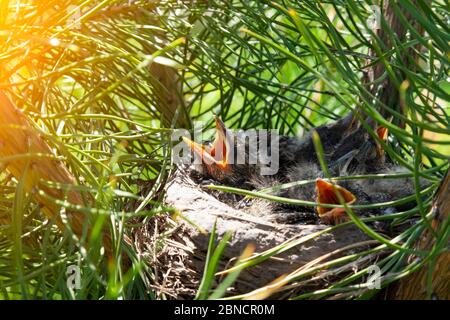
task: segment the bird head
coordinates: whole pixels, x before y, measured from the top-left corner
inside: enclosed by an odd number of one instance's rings
[[[388,129],[379,125],[375,130],[378,139],[372,139],[364,128],[360,128],[348,136],[343,138],[342,140],[333,152],[329,166],[330,170],[337,171],[339,175],[345,175],[355,173],[366,173],[376,171],[376,168],[385,163],[385,153],[380,142],[380,141],[387,141]]]
[[[215,140],[209,145],[203,144],[199,144],[185,137],[183,137],[184,142],[188,145],[193,152],[199,156],[202,162],[202,167],[214,178],[219,179],[224,176],[231,173],[232,169],[232,154],[234,146],[234,135],[227,129],[225,125],[219,117],[215,116],[215,121],[216,129]]]
[[[371,168],[371,170],[367,170],[370,168],[365,168],[366,169],[360,171],[364,172],[373,171],[378,166],[382,165],[385,161],[385,153],[381,144],[380,141],[386,141],[388,136],[388,128],[381,126],[376,126],[375,132],[377,135],[378,139],[374,139],[370,138],[359,148],[358,152],[355,157],[359,163],[366,163],[366,167],[367,167],[367,164],[371,164],[372,167],[375,166],[375,168]]]
[[[349,205],[353,204],[356,200],[356,196],[345,188],[341,186],[330,183],[321,179],[316,179],[316,202],[319,203],[316,210],[318,214],[322,221],[328,224],[337,224],[342,222],[348,220],[346,213],[344,208],[328,208],[320,206],[320,204],[337,204],[341,204],[338,194],[339,194],[344,202]]]

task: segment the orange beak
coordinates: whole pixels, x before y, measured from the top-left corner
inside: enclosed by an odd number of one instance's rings
[[[216,130],[216,136],[212,146],[208,146],[199,144],[183,136],[183,140],[191,149],[191,150],[201,157],[202,161],[206,164],[207,168],[211,168],[213,165],[217,167],[222,170],[227,170],[229,167],[229,155],[231,148],[232,144],[230,142],[231,137],[230,134],[227,134],[228,130],[225,126],[221,119],[215,116]]]
[[[342,197],[346,204],[353,204],[356,200],[356,196],[346,189],[340,186],[332,184],[321,179],[316,179],[316,191],[317,197],[316,202],[320,204],[340,204],[338,193]],[[317,209],[319,216],[325,223],[332,224],[337,224],[342,222],[348,220],[344,208],[326,208],[319,205]]]
[[[380,126],[376,129],[376,131],[378,136],[381,140],[385,141],[387,139],[388,133],[388,129],[384,127]]]
[[[388,136],[388,129],[384,127],[380,126],[376,129],[376,131],[378,136],[382,141],[386,141]],[[376,143],[376,149],[377,155],[380,159],[384,154],[384,152],[381,146],[377,141]]]

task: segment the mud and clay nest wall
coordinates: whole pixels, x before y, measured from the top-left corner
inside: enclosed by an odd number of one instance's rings
[[[183,298],[189,299],[194,297],[204,270],[209,238],[214,224],[216,223],[216,234],[220,240],[228,231],[232,231],[233,235],[223,254],[219,271],[230,268],[248,244],[255,246],[255,254],[261,253],[289,241],[295,241],[297,245],[255,266],[243,270],[235,284],[229,291],[229,295],[245,294],[268,284],[279,277],[293,272],[309,263],[326,261],[325,257],[332,258],[366,250],[377,242],[370,240],[366,234],[353,225],[340,226],[335,228],[319,223],[310,224],[300,221],[291,224],[275,222],[272,216],[265,216],[263,211],[258,216],[232,205],[234,195],[226,194],[217,191],[213,192],[197,181],[193,174],[185,169],[177,169],[165,187],[165,204],[177,209],[181,213],[177,216],[159,216],[141,228],[135,235],[138,250],[155,270],[151,286],[159,293],[177,299]],[[328,283],[333,281],[370,264],[387,251],[381,252],[366,259],[330,270],[325,270],[306,280],[302,278],[303,285],[294,286],[294,292],[322,288]],[[273,296],[278,298],[292,294],[292,290],[288,292],[281,291]],[[349,250],[338,250],[348,246]],[[221,277],[215,277],[220,283]]]

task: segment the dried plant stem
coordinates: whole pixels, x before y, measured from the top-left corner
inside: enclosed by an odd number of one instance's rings
[[[75,190],[63,190],[52,188],[41,182],[46,181],[67,185],[75,185],[76,181],[63,162],[57,158],[46,141],[42,138],[37,129],[32,126],[25,116],[11,101],[6,94],[0,91],[0,160],[5,168],[17,179],[24,179],[25,191],[32,193],[36,200],[42,207],[42,212],[50,219],[56,218],[56,222],[62,231],[66,228],[60,216],[60,206],[49,198],[64,200],[73,205],[85,206],[92,201],[91,197]],[[84,228],[88,229],[86,216],[82,212],[67,209],[65,213],[72,231],[78,236],[82,235]],[[106,233],[104,237],[107,252],[110,248],[110,239]],[[47,196],[42,196],[42,192]],[[22,177],[25,172],[26,176]]]

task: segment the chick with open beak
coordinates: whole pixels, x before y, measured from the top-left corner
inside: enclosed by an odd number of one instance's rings
[[[234,134],[228,130],[220,118],[215,116],[216,133],[215,138],[211,145],[205,145],[199,144],[183,136],[184,141],[201,161],[201,165],[206,174],[218,181],[223,181],[232,176],[233,153],[234,143]]]
[[[319,216],[322,221],[326,224],[338,224],[347,221],[349,219],[344,208],[331,208],[320,206],[320,204],[333,204],[337,205],[345,203],[345,204],[350,205],[354,203],[357,199],[355,195],[343,187],[338,185],[333,184],[321,179],[316,179],[316,202],[319,204],[316,209]]]

